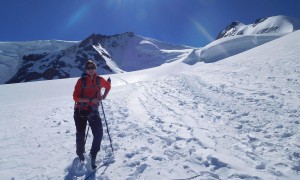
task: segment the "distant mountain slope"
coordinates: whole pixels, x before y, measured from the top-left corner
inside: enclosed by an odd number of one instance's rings
[[[144,69],[153,67],[158,66],[166,62],[170,57],[174,58],[183,53],[179,50],[186,49],[191,49],[192,47],[171,44],[163,42],[153,39],[140,36],[130,32],[128,33],[110,36],[104,36],[99,34],[95,34],[91,35],[88,39],[93,39],[95,49],[99,49],[104,48],[110,56],[110,58],[118,68],[124,71],[132,71]],[[175,50],[171,53],[165,53],[164,50]]]
[[[272,17],[257,19],[253,24],[247,25],[246,25],[240,22],[236,21],[233,22],[228,26],[222,32],[221,31],[217,37],[217,39],[218,39],[230,36],[243,35],[253,35],[257,34],[276,33],[289,33],[297,30],[300,29],[300,20],[291,17],[283,16],[274,16]]]
[[[175,59],[184,52],[180,51],[183,49],[192,48],[186,46],[174,45],[162,42],[156,40],[135,35],[134,33],[129,32],[127,33],[109,36],[97,34],[93,34],[84,40],[64,49],[60,49],[56,51],[24,55],[22,65],[17,73],[9,80],[5,83],[12,83],[25,82],[39,80],[46,80],[57,79],[82,76],[84,63],[89,59],[95,60],[99,68],[98,72],[102,74],[120,73],[126,71],[131,71],[149,68],[161,65],[171,58]],[[174,50],[168,54],[163,50]]]
[[[0,42],[0,84],[4,83],[5,82],[14,76],[22,65],[23,60],[23,56],[27,54],[36,54],[48,52],[52,52],[62,50],[71,46],[77,43],[76,41],[69,41],[49,40],[41,40],[37,41],[17,42]]]

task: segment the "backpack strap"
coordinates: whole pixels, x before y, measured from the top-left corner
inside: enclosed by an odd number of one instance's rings
[[[97,96],[98,98],[99,94],[101,97],[101,91],[100,80],[100,76],[96,76],[96,82],[98,89],[96,97]]]
[[[81,89],[80,97],[83,98],[84,98],[84,93],[86,86],[86,75],[87,74],[83,73],[81,79],[82,80]],[[78,102],[79,106],[80,110],[81,109],[85,106],[88,106],[86,102]]]
[[[100,76],[97,76],[96,81],[97,85],[99,88],[100,90]]]
[[[83,97],[85,88],[86,88],[86,76],[82,76],[84,77],[81,77],[82,82],[81,89],[81,97]]]

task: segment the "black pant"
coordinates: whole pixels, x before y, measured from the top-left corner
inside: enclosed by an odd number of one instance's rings
[[[99,112],[92,112],[84,110],[76,109],[75,108],[74,115],[74,119],[76,127],[76,152],[78,156],[82,155],[85,151],[85,136],[87,123],[88,121],[91,128],[93,136],[93,140],[92,145],[90,152],[91,157],[96,158],[96,156],[100,148],[103,135],[103,129],[101,119],[99,115]]]

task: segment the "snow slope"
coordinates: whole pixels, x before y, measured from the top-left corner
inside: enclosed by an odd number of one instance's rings
[[[112,38],[104,42],[103,47],[108,50],[108,52],[115,63],[119,68],[125,71],[133,71],[155,67],[160,65],[171,59],[175,60],[180,59],[176,56],[180,56],[187,51],[194,48],[187,46],[170,44],[153,39],[136,35],[132,36],[134,37],[129,37],[117,39],[118,38]]]
[[[113,86],[107,100],[103,101],[106,115],[112,137],[115,154],[111,154],[108,138],[105,132],[102,148],[97,158],[97,164],[105,164],[90,179],[252,179],[299,179],[300,163],[300,118],[300,85],[300,30],[245,52],[214,63],[197,63],[191,66],[183,61],[194,56],[182,56],[181,61],[174,61],[152,69],[111,75]],[[73,110],[72,92],[77,78],[7,85],[0,85],[0,125],[2,129],[0,133],[1,150],[0,167],[0,177],[4,179],[81,179],[89,175],[88,165],[78,165],[75,153],[75,127],[72,116]],[[89,137],[86,145],[87,151],[91,144],[91,137]]]
[[[269,35],[271,34],[267,35],[249,35],[237,36],[222,38],[215,41],[214,41],[203,48],[195,49],[190,56],[192,56],[191,59],[186,59],[185,62],[192,65],[193,64],[197,62],[199,62],[212,63],[223,59],[243,52],[271,41],[280,37],[287,34],[275,34]],[[194,61],[196,56],[198,61]]]

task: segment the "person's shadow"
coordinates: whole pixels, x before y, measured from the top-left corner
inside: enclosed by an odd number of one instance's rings
[[[78,157],[75,157],[71,165],[68,167],[67,167],[65,171],[67,172],[66,176],[65,176],[64,180],[73,180],[78,178],[79,177],[88,177],[88,180],[95,180],[95,173],[91,174],[91,172],[89,168],[88,167],[88,163],[81,163]]]

